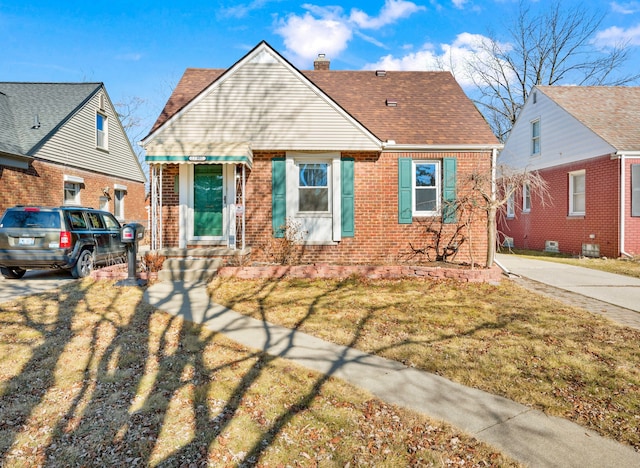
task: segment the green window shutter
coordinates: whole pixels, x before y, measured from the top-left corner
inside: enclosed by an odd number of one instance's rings
[[[272,227],[274,237],[283,238],[284,234],[283,226],[285,226],[286,220],[286,162],[284,158],[274,158],[272,161]]]
[[[443,158],[443,191],[442,198],[443,204],[442,215],[443,223],[457,223],[456,208],[456,180],[457,158]]]
[[[398,158],[398,203],[399,215],[398,224],[412,224],[412,158]]]
[[[341,160],[341,237],[354,237],[355,233],[355,219],[354,188],[354,158],[345,158]]]

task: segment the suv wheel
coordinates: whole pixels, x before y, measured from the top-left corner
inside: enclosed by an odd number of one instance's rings
[[[93,268],[93,256],[91,250],[83,250],[80,255],[76,264],[72,270],[72,276],[75,278],[83,278],[89,276]]]
[[[12,268],[6,267],[2,267],[1,266],[0,271],[5,278],[10,279],[19,279],[23,277],[26,272],[26,270],[16,267]]]

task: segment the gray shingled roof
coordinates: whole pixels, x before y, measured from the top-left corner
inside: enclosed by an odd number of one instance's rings
[[[102,87],[102,83],[38,83],[0,82],[0,152],[25,156],[32,156],[37,149],[78,109],[96,92]],[[35,125],[37,119],[39,126]]]
[[[575,118],[619,151],[640,151],[640,87],[631,87],[619,86],[615,87],[595,86],[538,86],[537,88]]]

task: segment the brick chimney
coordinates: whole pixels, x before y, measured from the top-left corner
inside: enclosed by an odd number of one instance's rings
[[[324,54],[318,54],[317,58],[314,62],[314,70],[329,70],[330,68],[330,60],[324,56],[326,55]]]

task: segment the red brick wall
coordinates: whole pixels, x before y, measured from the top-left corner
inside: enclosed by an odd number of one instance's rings
[[[417,159],[441,159],[445,157],[458,157],[458,184],[460,197],[471,173],[477,170],[486,174],[490,171],[491,152],[479,153],[394,153],[342,153],[343,157],[355,158],[355,238],[345,238],[337,245],[305,246],[302,263],[393,263],[411,261],[427,261],[424,257],[414,256],[410,244],[417,248],[425,248],[426,236],[425,220],[414,219],[413,224],[398,224],[398,157],[410,157]],[[246,245],[252,248],[252,259],[258,261],[269,261],[264,250],[272,238],[271,161],[273,157],[285,157],[285,152],[256,152],[254,156],[253,169],[248,173],[246,188]],[[178,203],[177,194],[173,195],[173,178],[178,172],[178,165],[168,165],[163,168],[164,247],[178,247]],[[467,238],[454,261],[484,264],[486,253],[486,215],[477,212],[473,225],[463,233]],[[444,237],[450,236],[457,226],[445,224]]]
[[[135,221],[147,225],[148,214],[145,205],[145,188],[144,183],[130,181],[69,167],[64,167],[35,159],[28,170],[24,170],[0,166],[0,208],[3,213],[6,208],[19,204],[28,204],[50,206],[62,206],[64,201],[64,175],[83,177],[84,185],[80,193],[80,201],[83,206],[99,207],[99,199],[103,194],[102,188],[110,186],[110,194],[112,198],[108,203],[112,212],[114,205],[113,197],[114,193],[113,184],[127,185],[127,191],[124,201],[126,222]]]
[[[640,217],[631,217],[631,164],[640,164],[640,158],[631,158],[625,160],[625,189],[625,239],[624,248],[625,252],[636,256],[640,256]]]
[[[516,218],[511,220],[501,220],[499,228],[503,235],[514,238],[514,247],[535,250],[545,250],[545,240],[558,241],[560,252],[576,255],[582,254],[582,243],[599,244],[600,256],[619,257],[619,165],[619,160],[611,160],[610,155],[538,171],[549,185],[550,199],[544,207],[539,194],[531,193],[531,212],[521,213],[522,199],[518,195],[515,200]],[[585,169],[586,196],[584,216],[569,216],[569,172]]]

